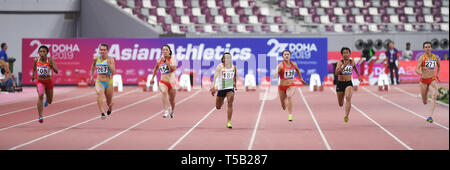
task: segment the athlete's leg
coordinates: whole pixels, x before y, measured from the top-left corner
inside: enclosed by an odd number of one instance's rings
[[[44,117],[42,116],[43,108],[43,98],[45,91],[45,87],[42,83],[38,83],[36,86],[37,91],[38,95],[38,98],[37,105],[39,117]]]
[[[433,81],[432,81],[429,87],[430,87],[432,96],[432,100],[431,104],[430,113],[429,117],[431,117],[434,112],[435,108],[436,100],[437,100],[438,90],[437,84],[435,80]]]
[[[298,89],[294,86],[292,86],[288,88],[286,92],[287,99],[288,103],[287,105],[288,113],[291,114],[292,114],[292,96],[295,94],[295,90]]]
[[[344,100],[344,92],[337,92],[338,105],[341,107],[343,106]]]
[[[281,105],[284,111],[286,108],[286,100],[287,96],[286,92],[280,89],[278,89],[280,99]]]
[[[112,101],[114,90],[114,88],[111,83],[106,90],[104,94],[105,94],[106,99],[108,108],[108,112],[109,114],[111,110],[112,112],[112,107],[114,103]]]
[[[428,99],[428,92],[429,86],[427,84],[420,82],[421,97],[422,97],[423,104],[425,104],[426,106]]]
[[[220,110],[224,103],[224,101],[225,97],[221,97],[217,96],[216,99],[216,107],[219,111]]]
[[[234,92],[231,91],[226,94],[227,100],[227,117],[228,115],[227,119],[229,123],[230,122],[232,117],[233,107],[234,96]]]
[[[100,111],[103,115],[105,112],[103,102],[103,97],[102,97],[104,93],[104,88],[102,84],[97,80],[95,84],[95,88],[97,96],[97,103]]]
[[[46,89],[45,92],[46,96],[46,100],[48,104],[51,104],[52,103],[53,95],[53,89]]]
[[[175,103],[176,91],[173,87],[172,89],[168,91],[169,102],[172,110],[173,111],[175,107]]]
[[[163,83],[159,83],[159,89],[162,95],[162,101],[164,110],[168,110],[169,108],[168,92],[168,87]]]
[[[352,86],[347,86],[345,89],[345,98],[346,102],[345,105],[346,103],[345,108],[345,115],[348,116],[351,108],[351,104],[352,92],[353,92],[352,90]]]

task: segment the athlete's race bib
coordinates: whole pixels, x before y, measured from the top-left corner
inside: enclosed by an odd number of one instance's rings
[[[170,70],[167,64],[163,64],[159,66],[161,67],[159,68],[161,73],[163,74],[167,74],[170,73]]]
[[[49,76],[49,71],[50,69],[46,66],[39,66],[41,67],[37,67],[37,71],[39,76]]]
[[[426,61],[425,62],[425,66],[430,69],[434,69],[436,65],[436,60],[428,60]]]
[[[295,70],[293,69],[287,69],[289,70],[285,70],[284,75],[285,78],[288,79],[293,79],[295,74]]]
[[[100,74],[107,74],[108,72],[108,66],[106,65],[97,65],[97,73]]]
[[[222,77],[222,88],[225,89],[233,88],[234,75],[234,73],[235,75],[234,70],[230,70],[223,72]]]
[[[353,65],[352,67],[352,65],[348,65],[343,69],[342,74],[348,75],[352,74]]]

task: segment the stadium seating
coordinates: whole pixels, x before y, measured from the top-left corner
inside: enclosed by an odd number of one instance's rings
[[[162,34],[184,34],[223,33],[280,33],[287,32],[291,33],[314,32],[324,31],[338,33],[361,32],[397,32],[448,31],[449,17],[449,0],[263,0],[259,1],[255,0],[108,0],[122,9],[127,13],[134,16],[151,25]]]

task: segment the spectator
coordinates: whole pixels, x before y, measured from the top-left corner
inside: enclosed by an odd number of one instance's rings
[[[408,61],[410,61],[412,58],[413,53],[410,47],[411,45],[408,41],[406,44],[406,49],[403,53],[403,60]]]
[[[6,51],[8,47],[6,43],[2,43],[1,45],[0,58],[1,59],[5,61],[6,62],[8,62],[8,57],[6,53]]]
[[[387,58],[387,64],[389,68],[390,72],[390,74],[391,84],[394,85],[394,76],[393,71],[395,74],[395,79],[396,79],[395,83],[398,84],[399,84],[398,67],[398,61],[399,53],[397,49],[395,48],[394,47],[394,42],[390,41],[388,45],[389,47],[389,48],[385,53],[385,54]]]
[[[2,60],[0,60],[0,90],[3,91],[13,91],[12,88],[12,81],[11,74],[9,70],[9,64],[6,62]]]

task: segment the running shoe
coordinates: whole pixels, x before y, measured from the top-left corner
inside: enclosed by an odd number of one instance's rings
[[[111,113],[111,111],[109,109],[107,112],[108,117]]]
[[[170,111],[166,110],[164,116],[163,114],[163,118],[165,118],[169,116],[169,112]]]
[[[105,114],[103,113],[102,112],[101,117],[102,120],[106,118]]]
[[[43,117],[39,117],[39,123],[43,123]]]
[[[231,121],[228,121],[227,126],[227,128],[232,129]]]
[[[282,106],[283,110],[286,110],[286,106]]]
[[[427,120],[429,123],[433,123],[433,121],[432,117],[428,117]]]
[[[348,120],[348,116],[345,116],[344,119],[345,122],[347,123],[349,119]]]
[[[291,121],[292,121],[292,115],[289,115],[288,120]]]
[[[48,105],[47,99],[45,97],[44,101],[45,99],[44,106],[45,107],[49,106]]]
[[[174,116],[174,111],[172,109],[170,113],[170,118],[173,118]]]

